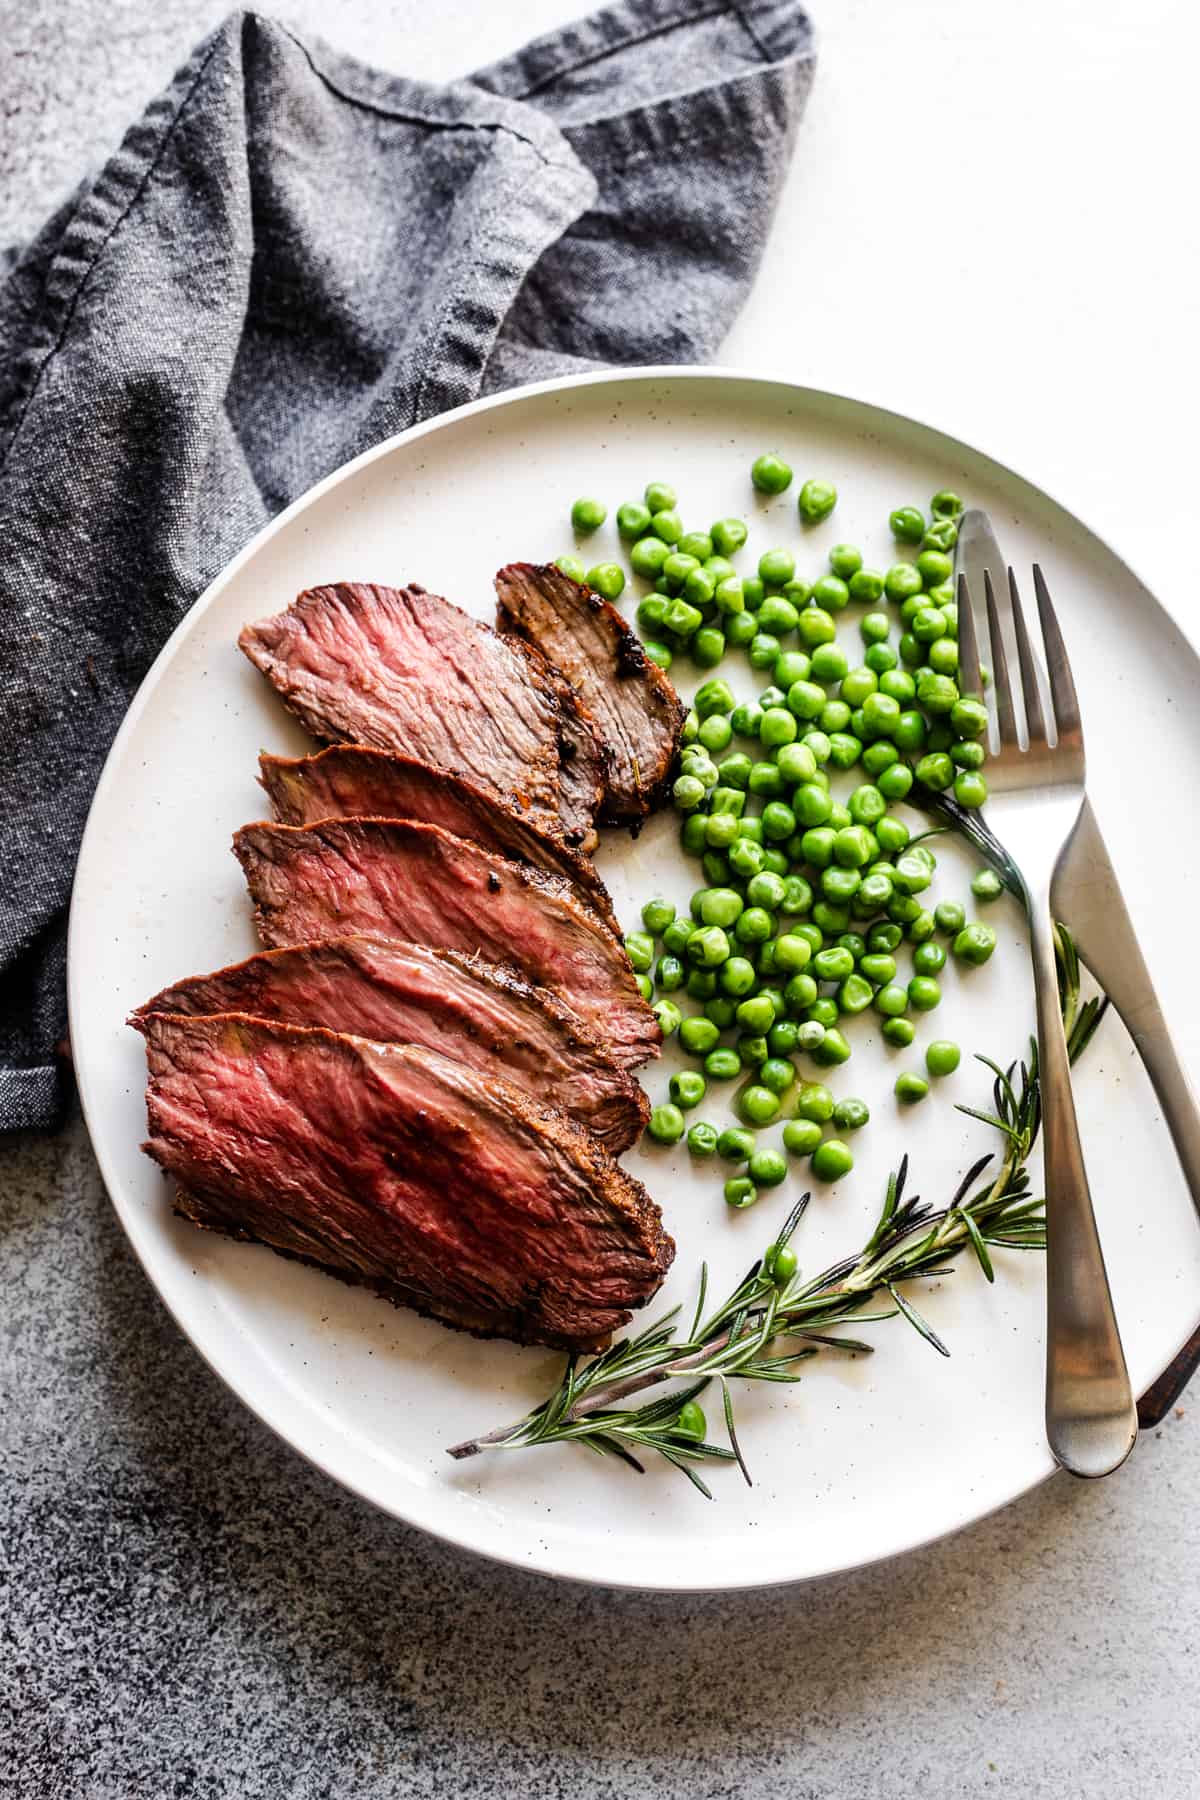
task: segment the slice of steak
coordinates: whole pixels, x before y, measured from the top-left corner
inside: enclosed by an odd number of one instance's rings
[[[364,1039],[238,1015],[204,1016],[149,1014],[136,1021],[147,1042],[149,1154],[182,1184],[177,1208],[197,1224],[269,1245],[450,1324],[481,1334],[581,1351],[600,1348],[660,1286],[675,1251],[655,1204],[583,1128],[514,1086],[412,1045],[380,1045]]]
[[[617,1067],[592,1032],[555,995],[535,992],[509,969],[455,952],[361,935],[262,953],[210,975],[193,977],[159,993],[135,1013],[135,1021],[150,1013],[218,1014],[241,1013],[281,1022],[324,1027],[381,1042],[409,1042],[441,1053],[486,1074],[498,1076],[586,1125],[613,1155],[637,1142],[649,1113],[649,1102],[631,1075]]]
[[[606,889],[589,858],[570,846],[556,823],[524,812],[469,780],[410,757],[358,745],[332,746],[313,756],[293,759],[260,754],[261,781],[280,820],[296,826],[331,817],[374,817],[407,818],[438,825],[456,835],[469,838],[495,853],[574,881],[617,935],[621,933]]]
[[[256,920],[263,942],[270,948],[367,932],[455,950],[513,967],[535,988],[548,988],[590,1025],[621,1068],[632,1068],[658,1052],[662,1038],[656,1019],[641,995],[624,948],[570,883],[497,856],[438,827],[405,820],[326,820],[301,828],[265,823],[248,825],[235,834],[234,846],[256,905]]]
[[[559,816],[566,841],[587,854],[594,850],[600,838],[595,826],[608,786],[609,758],[589,715],[569,682],[538,650],[517,636],[505,639],[535,663],[553,689],[560,708],[559,748]]]
[[[555,566],[514,563],[500,570],[495,579],[501,627],[535,645],[575,690],[609,758],[602,817],[614,823],[631,823],[642,818],[664,798],[685,719],[685,709],[668,677],[646,657],[642,644],[614,607],[592,590],[572,580]]]
[[[373,584],[339,583],[306,590],[285,612],[242,629],[238,644],[309,730],[322,741],[360,743],[413,756],[488,785],[517,808],[558,815],[561,790],[559,772],[563,713],[550,677],[491,628],[416,585],[398,590]]]

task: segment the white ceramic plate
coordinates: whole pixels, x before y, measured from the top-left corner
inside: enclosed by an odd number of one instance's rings
[[[493,570],[512,557],[549,558],[571,547],[568,506],[580,491],[607,497],[611,521],[586,550],[594,560],[615,550],[615,505],[658,477],[676,483],[690,525],[735,511],[752,521],[751,553],[783,542],[815,573],[835,540],[858,542],[874,567],[892,560],[887,512],[947,484],[988,509],[1013,560],[1047,568],[1082,690],[1096,805],[1186,1054],[1196,1065],[1197,961],[1168,957],[1182,897],[1200,886],[1200,841],[1181,829],[1178,795],[1200,788],[1200,663],[1177,629],[1111,550],[1044,494],[957,441],[865,404],[767,380],[702,370],[660,370],[555,383],[474,405],[395,439],[329,478],[252,542],[194,608],[151,669],[117,738],[96,795],[76,878],[70,945],[71,1031],[84,1108],[112,1201],[153,1282],[192,1341],[239,1396],[304,1455],[372,1503],[462,1546],[549,1574],[641,1588],[714,1589],[818,1576],[929,1542],[1008,1501],[1052,1471],[1042,1432],[1042,1272],[1040,1258],[1001,1254],[995,1287],[967,1265],[918,1299],[954,1354],[944,1362],[899,1319],[871,1327],[876,1356],[815,1362],[799,1387],[745,1389],[738,1408],[755,1487],[718,1466],[710,1505],[665,1466],[640,1477],[578,1450],[540,1450],[451,1464],[446,1444],[516,1416],[544,1395],[561,1358],[457,1335],[264,1251],[204,1235],[173,1217],[166,1182],[138,1149],[144,1130],[142,1042],[123,1023],[131,1008],[168,981],[233,961],[256,948],[230,833],[263,810],[255,773],[258,748],[300,751],[303,737],[234,644],[241,624],[283,608],[303,586],[336,579],[417,580],[490,618]],[[1200,1233],[1142,1069],[1113,1017],[1080,1072],[1078,1094],[1098,1213],[1133,1379],[1139,1391],[1168,1361],[1197,1322]],[[866,1018],[853,1030],[854,1056],[833,1083],[873,1106],[852,1179],[816,1196],[795,1247],[813,1273],[863,1241],[890,1166],[908,1149],[918,1190],[941,1200],[990,1135],[951,1106],[986,1099],[987,1079],[969,1059],[926,1105],[900,1116],[890,1091],[895,1072],[918,1058],[886,1051]],[[702,1257],[716,1286],[734,1280],[775,1231],[801,1176],[743,1215],[725,1210],[716,1169],[690,1166],[685,1152],[646,1148],[626,1159],[662,1204],[679,1253],[660,1305],[691,1298]],[[943,1008],[923,1029],[1007,1060],[1022,1051],[1033,1017],[1019,918],[1006,900],[993,910],[1003,947],[984,971],[945,974]],[[627,923],[652,891],[685,901],[695,881],[668,813],[635,841],[610,834],[600,864]],[[801,473],[833,478],[842,496],[834,518],[800,538],[792,493],[770,503],[752,494],[747,468],[760,449],[777,447]],[[953,846],[943,852],[935,894],[968,898],[969,860]],[[756,684],[740,652],[727,659],[742,692]],[[669,1056],[645,1073],[656,1097],[674,1064]],[[1145,853],[1158,831],[1172,844],[1170,861]]]

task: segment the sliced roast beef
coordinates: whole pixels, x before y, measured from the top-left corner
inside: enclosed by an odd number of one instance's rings
[[[370,584],[340,583],[307,590],[283,613],[243,629],[238,643],[310,731],[323,741],[357,742],[410,755],[485,783],[518,808],[558,814],[561,796],[560,741],[566,726],[554,682],[537,662],[447,601],[416,586],[396,589]]]
[[[665,795],[686,713],[668,676],[647,658],[639,640],[615,608],[594,591],[572,580],[555,566],[518,563],[502,568],[495,578],[501,627],[534,645],[574,688],[607,755],[606,785],[602,816],[612,822],[629,823],[644,817]]]
[[[590,859],[567,843],[560,827],[544,815],[536,818],[465,778],[416,759],[357,745],[331,746],[317,755],[296,759],[260,754],[261,780],[281,821],[300,826],[328,817],[380,817],[407,818],[438,825],[456,835],[469,838],[496,853],[575,881],[613,930],[620,934],[609,896]]]
[[[196,1015],[239,1013],[296,1024],[325,1027],[382,1042],[410,1042],[458,1060],[486,1075],[497,1075],[588,1126],[611,1153],[617,1154],[638,1140],[650,1107],[633,1077],[617,1067],[591,1031],[565,1005],[544,989],[539,995],[510,970],[454,952],[363,935],[262,953],[211,975],[194,977],[163,991],[138,1010],[137,1018],[152,1012]]]
[[[194,1017],[148,1013],[136,1022],[148,1041],[150,1155],[182,1184],[177,1209],[200,1226],[265,1243],[455,1326],[485,1335],[579,1350],[599,1349],[659,1287],[675,1250],[647,1193],[579,1126],[514,1086],[413,1045],[392,1045],[237,1015]]]
[[[595,849],[600,837],[595,827],[607,791],[609,760],[592,720],[577,694],[562,674],[536,650],[514,635],[507,640],[535,661],[551,683],[560,707],[559,747],[560,769],[559,817],[567,842],[588,854]]]
[[[269,948],[367,932],[464,952],[514,967],[534,988],[548,988],[590,1024],[620,1067],[631,1068],[657,1053],[662,1038],[654,1015],[641,997],[626,952],[570,882],[497,856],[437,827],[405,820],[326,820],[301,828],[263,823],[246,826],[233,839],[255,903],[259,933]]]

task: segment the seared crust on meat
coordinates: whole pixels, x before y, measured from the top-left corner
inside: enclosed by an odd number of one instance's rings
[[[571,579],[555,566],[515,563],[502,568],[495,577],[500,628],[536,646],[574,689],[609,757],[601,818],[612,823],[636,823],[662,802],[672,774],[686,712],[668,676],[646,657],[643,645],[616,609],[591,589]]]

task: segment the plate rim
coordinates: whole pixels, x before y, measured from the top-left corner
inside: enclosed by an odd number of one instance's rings
[[[83,976],[76,953],[77,923],[86,905],[86,882],[80,881],[96,816],[115,780],[120,756],[182,640],[266,544],[318,501],[366,468],[425,437],[475,416],[565,391],[608,385],[628,386],[654,382],[731,381],[788,392],[799,404],[843,405],[942,439],[947,445],[975,457],[1056,510],[1071,525],[1082,528],[1139,590],[1139,599],[1155,606],[1200,662],[1200,631],[1176,616],[1107,537],[1048,488],[942,426],[857,395],[734,365],[685,363],[613,367],[548,378],[471,400],[397,432],[330,471],[259,529],[209,583],[177,623],[140,682],[109,747],[91,801],[79,848],[68,916],[67,945],[68,1033],[74,1042],[74,1023],[83,1005]],[[156,1296],[197,1353],[229,1391],[292,1452],[371,1508],[482,1560],[545,1577],[618,1591],[693,1594],[754,1591],[765,1586],[791,1586],[826,1579],[923,1550],[955,1536],[1021,1499],[1058,1472],[1053,1461],[1005,1499],[950,1527],[933,1529],[928,1535],[817,1571],[773,1578],[724,1579],[715,1584],[671,1579],[652,1582],[594,1574],[563,1564],[563,1552],[532,1558],[478,1545],[467,1532],[455,1530],[451,1521],[420,1520],[364,1491],[354,1478],[295,1441],[284,1416],[254,1397],[235,1357],[224,1368],[197,1338],[158,1281],[121,1190],[119,1172],[112,1166],[93,1127],[93,1107],[85,1065],[77,1059],[74,1068],[82,1115],[107,1197]]]

